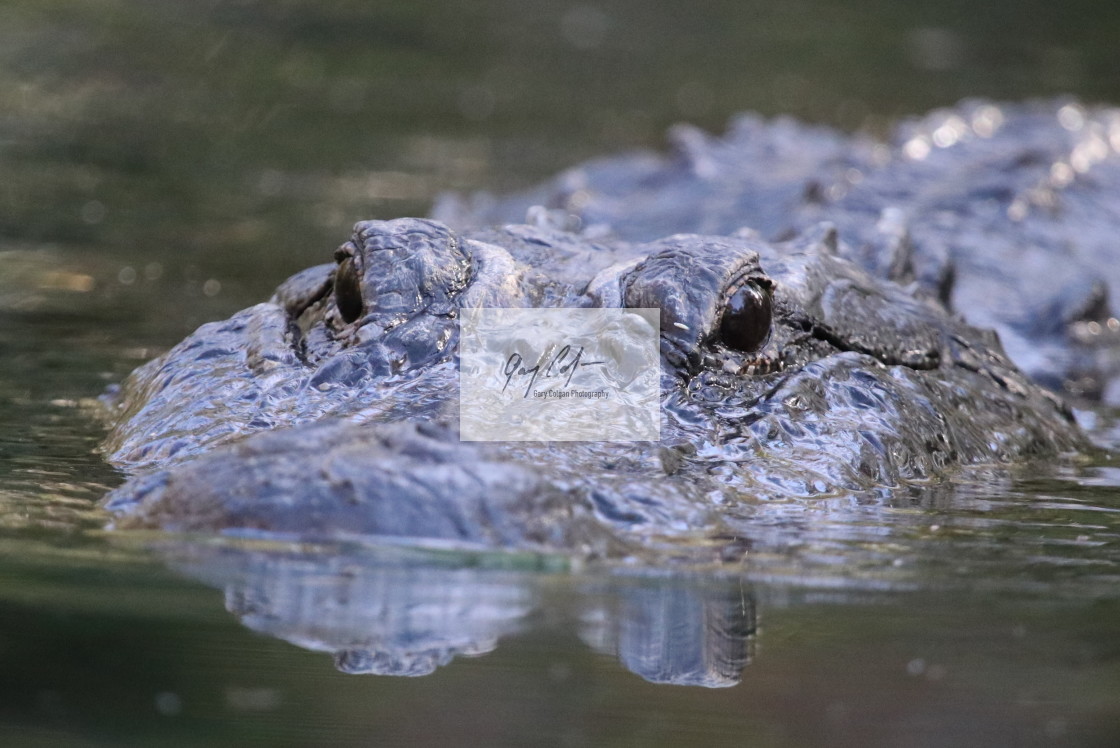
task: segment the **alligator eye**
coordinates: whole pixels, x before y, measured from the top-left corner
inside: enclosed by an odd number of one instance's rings
[[[772,306],[770,290],[752,282],[747,282],[736,290],[730,297],[724,310],[719,329],[719,336],[723,343],[729,347],[748,353],[758,350],[766,344],[770,337],[772,316]]]
[[[353,258],[348,256],[340,262],[335,272],[334,289],[336,305],[343,320],[347,323],[353,322],[362,315],[364,305],[361,292],[361,285],[358,277]]]

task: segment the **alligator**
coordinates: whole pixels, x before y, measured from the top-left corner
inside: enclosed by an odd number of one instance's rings
[[[936,297],[873,275],[848,259],[855,251],[831,223],[816,224],[782,241],[765,240],[749,229],[725,235],[679,234],[640,243],[524,223],[460,232],[429,218],[361,222],[329,263],[310,268],[283,282],[270,300],[203,327],[162,356],[137,369],[107,401],[113,424],[104,449],[110,461],[135,475],[106,499],[116,527],[332,541],[360,538],[444,547],[520,549],[610,558],[643,552],[674,554],[698,548],[724,559],[757,522],[759,508],[817,501],[905,504],[918,488],[949,480],[967,466],[1011,465],[1085,450],[1087,443],[1064,401],[1013,366],[993,332],[977,328],[948,312]],[[458,438],[459,315],[467,308],[659,309],[660,439],[645,441],[469,442]]]
[[[770,122],[752,113],[735,118],[722,138],[687,125],[670,131],[668,155],[640,152],[596,160],[573,168],[524,193],[500,199],[483,193],[466,198],[450,195],[438,202],[432,215],[459,229],[530,219],[596,235],[643,241],[678,232],[729,234],[748,226],[769,240],[783,240],[821,221],[832,221],[846,241],[846,256],[876,277],[891,279],[949,303],[977,326],[996,330],[1008,355],[1037,382],[1076,397],[1119,402],[1120,321],[1109,311],[1109,294],[1120,291],[1120,265],[1115,263],[1120,207],[1120,108],[1086,107],[1070,99],[1005,105],[975,100],[897,124],[886,142],[781,118]]]

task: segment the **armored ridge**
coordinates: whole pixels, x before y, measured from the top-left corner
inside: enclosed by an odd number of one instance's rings
[[[645,241],[677,232],[731,234],[746,227],[775,242],[824,220],[836,225],[845,241],[844,255],[874,276],[916,286],[921,293],[942,299],[974,325],[996,330],[1013,361],[1036,380],[1057,391],[1120,403],[1120,388],[1110,386],[1118,373],[1120,326],[1108,302],[1120,289],[1116,234],[1120,216],[1120,109],[1085,107],[1073,101],[1000,104],[975,100],[897,125],[887,143],[781,118],[770,122],[749,114],[735,119],[721,138],[682,125],[669,133],[669,154],[638,153],[598,160],[572,168],[539,187],[511,197],[447,196],[432,214],[458,229],[531,219],[595,235]]]

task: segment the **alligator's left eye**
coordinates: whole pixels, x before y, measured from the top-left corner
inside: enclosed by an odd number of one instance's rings
[[[335,271],[334,288],[336,305],[343,320],[348,324],[353,322],[361,316],[364,308],[364,304],[361,291],[361,287],[354,258],[348,256],[342,259]]]
[[[764,346],[770,338],[772,315],[772,303],[770,289],[748,280],[731,295],[723,312],[719,328],[719,338],[726,346],[748,353],[756,351]]]

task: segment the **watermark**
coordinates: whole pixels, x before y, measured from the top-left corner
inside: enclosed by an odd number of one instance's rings
[[[461,439],[465,441],[657,441],[660,431],[659,309],[526,309],[498,308],[460,310],[460,405]]]

